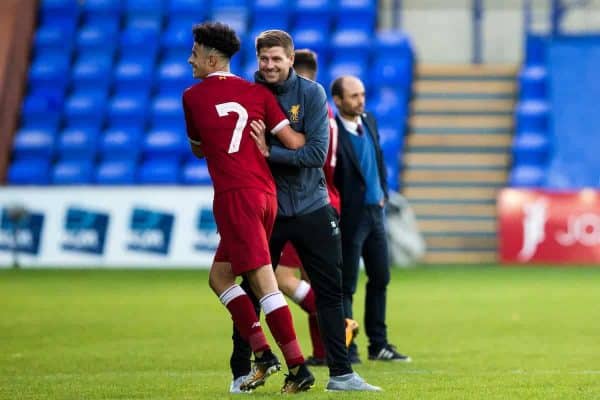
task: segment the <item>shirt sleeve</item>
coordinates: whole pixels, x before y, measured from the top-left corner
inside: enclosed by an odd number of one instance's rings
[[[272,94],[269,90],[265,89],[261,89],[264,97],[266,113],[265,114],[265,124],[268,132],[274,135],[278,133],[281,129],[290,124],[286,116],[278,102],[274,94]]]
[[[182,97],[182,102],[183,106],[186,125],[186,130],[189,142],[196,145],[201,145],[201,141],[200,137],[198,133],[194,127],[191,111],[188,105],[188,101],[187,90]]]
[[[304,127],[306,140],[305,145],[299,149],[295,150],[288,149],[276,143],[272,145],[269,158],[269,162],[292,165],[297,167],[322,168],[325,161],[329,144],[329,123],[327,101],[324,89],[321,85],[317,84],[309,88],[310,92],[305,94],[305,100]]]

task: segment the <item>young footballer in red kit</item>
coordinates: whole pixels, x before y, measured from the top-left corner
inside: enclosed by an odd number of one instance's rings
[[[277,286],[269,252],[269,240],[277,212],[277,201],[274,181],[266,161],[252,139],[250,126],[255,121],[262,120],[270,132],[292,147],[304,143],[293,132],[275,97],[263,86],[247,82],[229,72],[229,59],[240,49],[240,42],[232,28],[219,23],[205,23],[194,27],[194,45],[189,60],[195,77],[204,80],[187,89],[182,96],[187,130],[193,153],[199,157],[206,157],[208,169],[214,185],[213,213],[221,238],[210,272],[210,286],[230,313],[235,325],[249,343],[255,355],[254,373],[263,378],[252,381],[252,387],[243,388],[249,390],[264,383],[265,379],[281,367],[270,348],[248,295],[235,281],[236,276],[245,275],[265,314],[268,326],[283,354],[291,376],[295,376],[299,371],[312,378],[307,390],[315,380],[308,371],[297,339],[288,305]]]

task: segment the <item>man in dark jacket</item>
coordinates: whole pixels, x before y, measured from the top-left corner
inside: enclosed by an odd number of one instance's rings
[[[364,326],[369,342],[369,360],[410,361],[410,357],[400,354],[388,341],[385,319],[386,307],[386,292],[390,277],[390,269],[384,219],[384,206],[387,194],[386,174],[376,121],[372,115],[365,112],[365,89],[363,84],[357,77],[345,76],[336,79],[333,83],[331,92],[338,111],[336,118],[338,127],[338,152],[335,182],[341,196],[341,221],[343,265],[342,274],[345,317],[352,318],[352,304],[358,278],[360,257],[363,257],[368,281],[366,287]],[[349,351],[351,360],[355,363],[360,362],[356,345],[352,344]]]
[[[276,96],[280,105],[287,114],[292,128],[305,134],[305,145],[297,150],[288,149],[274,136],[270,134],[267,147],[264,139],[259,145],[270,165],[277,189],[278,212],[270,243],[270,251],[273,265],[277,265],[284,246],[288,241],[294,245],[315,292],[318,322],[326,349],[330,378],[326,388],[332,391],[381,391],[379,387],[370,385],[352,370],[345,342],[345,321],[342,300],[341,273],[341,244],[337,213],[330,204],[323,171],[329,144],[329,123],[326,94],[321,84],[298,76],[293,69],[294,49],[292,38],[286,32],[279,30],[270,30],[261,33],[256,40],[259,69],[255,76],[256,82],[266,85]],[[307,390],[315,380],[301,369],[297,373],[291,370],[282,390],[287,393]],[[277,360],[255,360],[253,368],[244,380],[243,387],[254,388],[264,383],[263,372]],[[231,358],[235,379],[242,360],[236,353],[242,347],[239,335],[234,335],[234,353]]]

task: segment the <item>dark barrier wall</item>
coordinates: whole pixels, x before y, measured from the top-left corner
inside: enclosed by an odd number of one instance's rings
[[[25,90],[27,69],[29,65],[29,56],[35,24],[37,5],[37,0],[0,0],[0,183],[5,183],[8,163],[12,146],[12,141],[17,124],[21,101]]]

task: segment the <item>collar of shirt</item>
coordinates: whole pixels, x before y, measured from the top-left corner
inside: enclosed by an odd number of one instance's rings
[[[268,87],[271,91],[277,95],[283,94],[287,92],[293,88],[297,81],[298,77],[293,68],[290,68],[288,77],[285,81],[274,84],[270,84],[266,82],[260,73],[260,71],[255,71],[255,82],[262,84]]]
[[[233,77],[237,75],[232,74],[234,73],[223,71],[217,71],[207,75],[207,79],[208,77],[219,76],[224,76]]]
[[[357,130],[359,123],[362,127],[364,125],[361,119],[361,117],[359,117],[358,122],[350,121],[340,116],[340,121],[341,119],[342,124],[347,131],[352,134],[358,136],[359,134]],[[364,126],[363,128],[363,133],[364,131]]]

